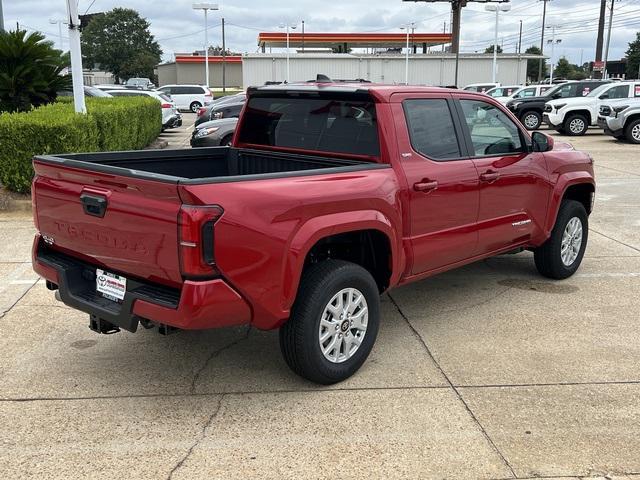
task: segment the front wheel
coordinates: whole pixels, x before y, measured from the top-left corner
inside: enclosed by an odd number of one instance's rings
[[[554,227],[548,240],[542,245],[534,250],[534,256],[535,264],[539,273],[546,277],[556,279],[565,279],[574,274],[580,265],[586,248],[588,236],[588,216],[583,204],[574,200],[564,200],[561,204]]]
[[[280,345],[285,361],[294,372],[306,379],[321,384],[332,384],[346,379],[355,373],[363,364],[371,351],[377,336],[379,324],[379,292],[375,281],[368,271],[354,263],[336,260],[328,260],[309,266],[304,272],[290,318],[280,329]]]
[[[566,132],[570,135],[575,136],[580,136],[585,134],[589,126],[588,119],[584,115],[580,114],[570,114],[566,119],[564,123],[564,128]]]
[[[521,116],[521,120],[527,130],[536,130],[540,127],[542,122],[542,118],[541,114],[536,111],[531,110],[526,112]]]
[[[635,120],[629,123],[625,130],[625,135],[629,141],[636,144],[640,144],[640,119]]]
[[[199,102],[195,101],[190,104],[190,109],[193,113],[197,113],[198,109],[202,107],[202,104]]]

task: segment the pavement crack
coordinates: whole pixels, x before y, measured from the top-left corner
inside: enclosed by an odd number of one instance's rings
[[[190,392],[192,394],[196,393],[197,384],[202,374],[206,369],[212,360],[225,351],[235,346],[244,340],[248,339],[251,329],[251,325],[249,325],[245,334],[241,338],[237,339],[230,343],[212,351],[205,361],[201,366],[195,373],[191,383]]]
[[[638,252],[640,252],[640,248],[631,245],[614,238],[596,230],[591,227],[589,227],[589,232],[593,232],[613,241],[620,244],[632,249]]]
[[[436,367],[465,409],[477,426],[489,444],[499,457],[511,474],[513,478],[518,478],[512,466],[488,434],[485,429],[451,380],[434,356],[426,342],[407,317],[393,297],[388,292],[387,295],[414,335],[422,345],[428,355],[434,363]]]
[[[169,473],[166,480],[171,480],[175,472],[179,470],[188,459],[191,455],[194,450],[206,436],[208,430],[221,410],[222,402],[226,394],[221,394],[218,400],[216,407],[213,412],[209,417],[207,421],[203,427],[199,436],[196,440],[190,447],[185,454],[176,464]]]
[[[33,287],[37,284],[38,280],[35,280],[34,283],[24,290],[20,296],[11,304],[6,308],[1,311],[0,312],[0,320],[15,307],[27,294]]]

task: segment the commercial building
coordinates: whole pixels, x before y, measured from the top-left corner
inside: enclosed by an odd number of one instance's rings
[[[290,58],[290,77],[292,81],[313,79],[320,73],[336,79],[363,79],[380,83],[405,83],[405,55],[323,54],[292,54]],[[454,85],[456,55],[439,53],[411,55],[409,61],[409,83],[423,85]],[[286,76],[286,54],[244,54],[242,58],[242,84],[244,88],[254,85],[261,85],[268,81],[283,81]],[[472,83],[491,81],[493,55],[477,54],[463,54],[459,55],[458,87]],[[522,84],[527,82],[526,74],[527,60],[541,58],[535,55],[500,54],[498,58],[497,81],[504,84]]]
[[[159,85],[174,84],[205,84],[205,55],[175,54],[175,60],[158,65],[157,70]],[[211,87],[223,87],[223,67],[226,87],[237,87],[243,85],[242,62],[242,57],[238,56],[209,56],[209,78]]]

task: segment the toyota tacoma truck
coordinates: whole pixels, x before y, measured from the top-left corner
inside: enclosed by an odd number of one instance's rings
[[[626,138],[630,143],[640,144],[640,84],[636,86],[636,93],[635,98],[624,99],[612,101],[600,107],[598,119],[598,126],[604,129],[605,134],[613,136],[617,139],[621,139]]]
[[[586,96],[593,90],[608,82],[607,80],[585,80],[583,81],[570,81],[566,83],[560,84],[546,91],[543,96],[513,99],[506,104],[509,109],[519,118],[528,130],[537,130],[542,125],[545,108],[545,104],[552,100],[565,99]]]
[[[231,146],[196,149],[35,156],[35,176],[32,188],[36,233],[33,249],[33,267],[63,303],[89,314],[90,329],[103,334],[154,327],[164,334],[176,329],[205,329],[247,324],[260,329],[279,329],[280,346],[286,363],[300,376],[323,385],[341,381],[357,371],[373,348],[381,319],[379,297],[389,289],[492,256],[532,249],[539,273],[553,279],[566,279],[578,269],[585,251],[595,188],[592,157],[537,131],[530,135],[510,112],[493,99],[478,93],[426,87],[317,83],[251,87]]]
[[[543,116],[545,123],[560,133],[575,136],[584,135],[590,126],[596,126],[600,107],[605,103],[619,99],[632,99],[640,89],[640,82],[618,82],[601,85],[583,97],[577,97],[553,100],[546,103]]]

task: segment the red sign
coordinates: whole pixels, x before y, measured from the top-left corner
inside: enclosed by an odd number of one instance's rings
[[[604,67],[604,61],[595,61],[593,64],[593,70],[596,71],[603,71]]]
[[[635,87],[634,92],[634,96],[636,97],[640,97],[640,85],[636,84]]]

